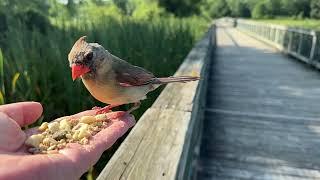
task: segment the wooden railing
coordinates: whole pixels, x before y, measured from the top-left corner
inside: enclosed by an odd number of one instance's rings
[[[199,151],[199,145],[202,128],[202,119],[204,111],[204,103],[206,92],[207,74],[212,52],[215,46],[215,26],[213,25],[206,34],[201,41],[198,42],[188,55],[174,76],[185,75],[200,75],[201,80],[187,83],[175,83],[167,85],[155,102],[144,114],[137,123],[116,152],[98,177],[98,180],[115,180],[120,179],[141,180],[172,179],[179,179],[183,180],[192,178],[196,161],[196,157]]]
[[[316,31],[303,29],[293,28],[285,26],[269,24],[240,19],[236,19],[236,27],[255,36],[255,37],[264,41],[272,45],[281,51],[287,54],[291,55],[304,62],[312,65],[320,69],[320,42],[319,35]]]

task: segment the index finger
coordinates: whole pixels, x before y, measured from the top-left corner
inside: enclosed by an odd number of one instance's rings
[[[20,126],[24,126],[30,124],[31,124],[34,122],[41,116],[43,109],[41,104],[37,102],[18,102],[20,103],[15,103],[3,105],[0,106],[0,112],[2,112],[6,114],[12,119],[17,122]]]

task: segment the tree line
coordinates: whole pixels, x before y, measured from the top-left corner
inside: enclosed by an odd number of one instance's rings
[[[273,18],[279,16],[291,17],[298,18],[311,18],[320,19],[320,0],[207,0],[205,3],[206,9],[209,13],[210,17],[215,18],[226,16],[236,17],[255,18]]]
[[[203,15],[213,18],[217,18],[227,16],[235,17],[258,18],[272,18],[278,16],[294,17],[307,18],[311,18],[320,19],[320,0],[157,0],[161,6],[170,12],[178,16]],[[131,1],[129,0],[119,0],[122,1]]]
[[[84,13],[78,11],[81,9],[87,13],[108,13],[111,9],[101,8],[96,12],[97,7],[110,7],[112,4],[117,6],[124,15],[133,16],[131,15],[140,16],[166,16],[171,15],[179,17],[200,16],[208,18],[216,18],[228,16],[233,17],[256,18],[272,18],[280,16],[298,18],[309,18],[320,19],[320,0],[108,0],[30,0],[26,1],[14,0],[0,0],[0,31],[6,27],[6,21],[9,19],[21,19],[31,26],[36,23],[41,27],[49,24],[46,17],[52,17],[71,18]],[[114,11],[117,10],[110,8]]]

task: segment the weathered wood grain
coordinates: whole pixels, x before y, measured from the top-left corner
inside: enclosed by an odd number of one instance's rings
[[[128,136],[108,163],[98,178],[98,180],[103,180],[110,179],[114,180],[119,179],[148,180],[165,179],[190,179],[193,175],[194,167],[195,169],[196,152],[200,145],[199,140],[201,136],[202,124],[206,91],[207,87],[207,80],[208,64],[211,57],[211,53],[214,41],[214,29],[210,29],[203,39],[196,44],[174,76],[184,75],[199,76],[204,77],[199,81],[184,83],[177,83],[168,85],[162,92],[152,107],[147,110],[134,127]]]
[[[217,31],[218,43],[213,64],[209,73],[207,100],[199,162],[197,179],[201,180],[210,179],[263,179],[267,180],[274,179],[320,179],[320,104],[320,75],[318,71],[294,60],[282,55],[271,47],[235,29],[219,27]]]
[[[178,111],[170,109],[166,109],[160,110],[161,109],[150,108],[143,116],[114,156],[110,161],[106,167],[106,171],[98,179],[174,179],[177,169],[180,157],[176,153],[181,153],[184,141],[184,136],[188,128],[188,123],[184,123],[190,119],[190,112]]]

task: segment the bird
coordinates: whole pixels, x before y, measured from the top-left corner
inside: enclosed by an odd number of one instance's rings
[[[130,109],[125,112],[129,113],[137,109],[138,109],[141,103],[140,101],[146,99],[147,94],[162,85],[175,82],[182,82],[182,83],[199,80],[201,77],[193,76],[188,76],[168,77],[158,78],[150,72],[141,67],[133,65],[112,54],[98,43],[88,43],[86,40],[86,36],[82,36],[75,42],[68,55],[68,59],[72,74],[73,81],[79,78],[81,78],[84,85],[93,97],[99,101],[109,105],[107,105],[103,108],[97,107],[92,108],[96,110],[96,114],[101,114],[109,112],[115,107],[125,104],[134,104]]]

